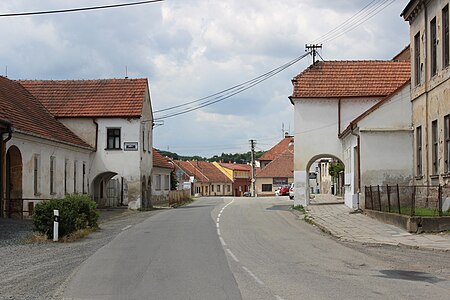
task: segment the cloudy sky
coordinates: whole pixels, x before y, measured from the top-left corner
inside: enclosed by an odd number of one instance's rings
[[[167,0],[163,2],[120,8],[71,13],[20,17],[0,17],[0,76],[6,73],[10,79],[82,79],[123,78],[127,73],[130,78],[149,78],[153,109],[158,110],[195,100],[213,94],[261,75],[305,53],[305,43],[323,42],[322,56],[325,60],[390,59],[409,43],[408,24],[399,16],[408,0],[380,0],[376,1],[336,0]],[[292,91],[291,79],[311,63],[311,57],[306,58],[277,75],[246,91],[219,103],[189,113],[164,120],[164,124],[154,128],[154,147],[187,155],[195,154],[208,157],[217,154],[249,151],[249,139],[257,139],[257,150],[267,150],[282,138],[282,123],[286,131],[294,129],[293,108],[288,98]],[[134,0],[15,0],[0,2],[0,13],[39,11],[134,2]],[[163,116],[166,112],[155,113],[155,118]],[[368,5],[359,15],[350,19]],[[328,36],[322,36],[337,28]]]

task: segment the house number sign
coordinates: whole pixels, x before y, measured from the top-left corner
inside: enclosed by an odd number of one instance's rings
[[[137,151],[138,149],[138,142],[124,142],[124,151]]]

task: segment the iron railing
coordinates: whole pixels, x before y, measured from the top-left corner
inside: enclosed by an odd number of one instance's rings
[[[38,203],[42,201],[47,201],[50,199],[34,199],[16,198],[4,199],[3,216],[7,218],[18,218],[22,219],[25,217],[31,218],[34,210],[34,206]]]
[[[379,185],[375,186],[365,186],[365,209],[394,213],[413,216],[450,216],[450,187],[441,185],[435,186],[410,186],[388,185]]]

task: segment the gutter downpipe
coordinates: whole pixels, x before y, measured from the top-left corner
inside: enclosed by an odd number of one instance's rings
[[[362,212],[362,210],[360,207],[360,203],[361,183],[361,168],[360,164],[361,160],[360,139],[360,135],[356,133],[354,133],[354,126],[352,126],[350,131],[351,135],[356,136],[357,138],[357,156],[358,154],[357,160],[358,166],[357,170],[358,174],[357,179],[358,184],[357,191],[357,209],[353,212]]]
[[[13,131],[10,125],[7,127],[9,131],[0,131],[0,217],[4,217],[3,213],[4,213],[3,205],[4,201],[4,147],[8,141],[12,138],[12,131]],[[8,132],[8,136],[4,141],[3,138],[3,134],[5,133]]]
[[[421,140],[425,142],[425,147],[426,145],[425,151],[426,155],[425,159],[426,163],[425,169],[423,173],[425,180],[426,185],[428,185],[429,176],[429,159],[428,150],[429,146],[428,141],[428,114],[429,116],[428,91],[429,87],[428,80],[428,43],[427,45],[428,37],[428,26],[427,7],[424,2],[424,21],[425,25],[424,38],[424,62],[425,68],[424,72],[425,72],[424,76],[425,94],[425,119],[424,130],[426,138]]]

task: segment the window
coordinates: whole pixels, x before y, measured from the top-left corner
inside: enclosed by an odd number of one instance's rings
[[[85,184],[86,182],[86,164],[87,163],[83,162],[82,169],[82,193],[85,194],[86,194]]]
[[[156,180],[155,190],[160,191],[162,186],[162,179],[160,174],[159,174],[155,176],[157,177],[156,178],[155,182]]]
[[[73,173],[74,177],[73,180],[74,188],[73,186],[74,190],[74,193],[77,193],[77,161],[74,161],[74,168]]]
[[[165,175],[165,182],[164,189],[167,190],[165,191],[170,190],[170,175]]]
[[[415,35],[414,40],[414,71],[415,85],[419,85],[421,82],[420,55],[420,32],[419,32]]]
[[[438,127],[437,120],[436,120],[432,122],[432,175],[437,175],[438,173]]]
[[[416,170],[417,176],[421,176],[422,174],[422,130],[421,126],[418,126],[416,129]]]
[[[34,169],[34,195],[38,196],[39,194],[40,196],[40,155],[36,154],[35,154],[33,159],[34,161],[33,165]]]
[[[229,185],[227,185],[227,192],[231,192],[231,186]]]
[[[217,185],[217,192],[220,192],[220,185]]]
[[[214,192],[214,185],[211,185],[211,192]]]
[[[50,158],[50,193],[51,195],[55,194],[55,162],[55,158],[56,157],[52,156]]]
[[[121,133],[121,129],[119,128],[108,128],[107,131],[107,148],[105,149],[122,149],[120,148],[121,142],[120,137]]]
[[[445,171],[446,173],[450,173],[450,114],[444,117],[445,137],[444,149],[445,161]]]
[[[262,192],[271,192],[272,190],[272,184],[262,184]]]
[[[431,74],[432,76],[436,75],[437,71],[437,40],[436,21],[436,17],[431,20],[430,25],[430,47],[431,51],[430,55],[431,65]]]
[[[68,186],[67,188],[68,182],[68,166],[69,162],[66,158],[64,168],[64,193],[67,194],[68,194]]]
[[[450,43],[449,42],[449,6],[448,4],[443,8],[442,13],[442,44],[443,50],[442,48],[443,62],[443,66],[446,67],[448,66],[450,62],[449,47]]]

